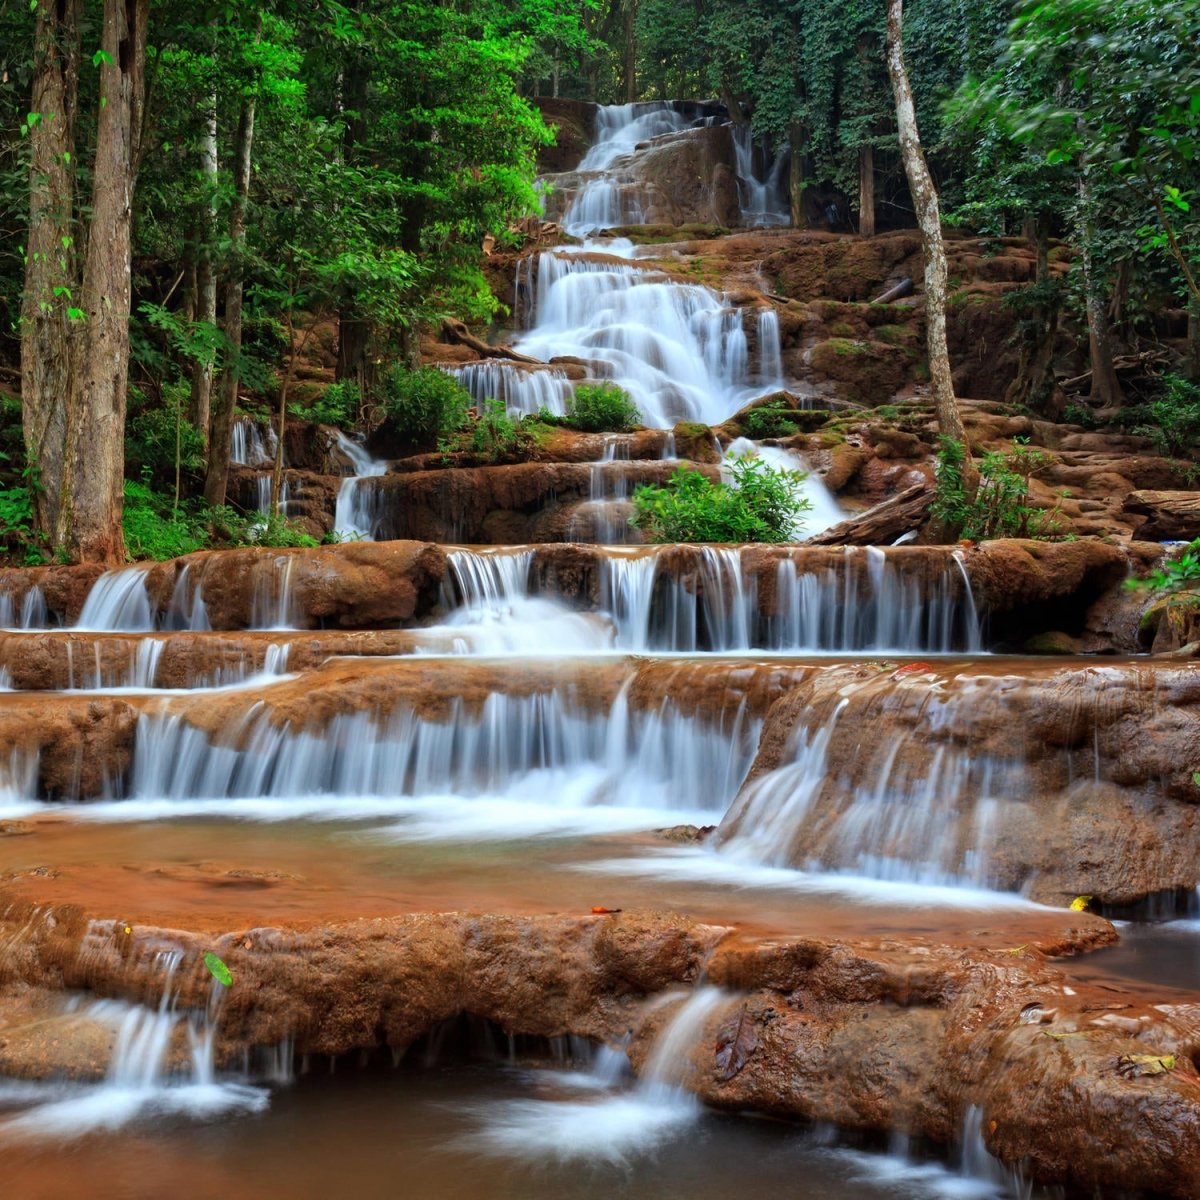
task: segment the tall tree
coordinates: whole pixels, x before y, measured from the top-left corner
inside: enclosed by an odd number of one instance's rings
[[[894,95],[901,153],[922,237],[924,261],[924,288],[927,355],[940,431],[943,438],[963,448],[963,481],[968,494],[973,494],[979,478],[971,463],[970,449],[954,390],[948,350],[945,307],[948,272],[942,233],[938,194],[921,146],[914,104],[903,52],[903,0],[889,0],[887,27],[887,62]]]

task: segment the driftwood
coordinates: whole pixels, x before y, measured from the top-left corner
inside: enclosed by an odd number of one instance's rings
[[[539,366],[545,365],[541,360],[521,354],[507,346],[492,346],[471,334],[466,325],[459,321],[447,319],[442,324],[442,336],[445,341],[466,346],[485,358],[497,358]]]
[[[871,302],[875,304],[889,303],[913,294],[914,286],[912,278],[905,276],[893,287]]]
[[[1200,492],[1151,490],[1136,490],[1126,495],[1124,509],[1126,513],[1148,516],[1149,520],[1136,531],[1139,538],[1150,540],[1190,540],[1200,537]]]
[[[925,519],[934,498],[933,487],[926,482],[915,485],[862,513],[805,540],[802,544],[814,546],[833,545],[886,545],[918,527]]]

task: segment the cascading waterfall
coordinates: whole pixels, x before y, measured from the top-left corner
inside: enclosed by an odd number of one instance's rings
[[[617,434],[606,437],[603,457],[591,466],[589,500],[578,508],[572,517],[567,536],[574,541],[588,541],[600,544],[625,544],[640,540],[630,525],[629,478],[624,464],[630,461],[629,441]]]
[[[233,465],[260,467],[273,462],[277,443],[275,432],[270,424],[262,424],[249,418],[240,418],[233,424],[230,461]]]
[[[764,178],[760,178],[755,163],[755,144],[752,129],[747,122],[732,124],[741,207],[742,223],[748,226],[785,226],[792,222],[782,175],[787,159],[785,154],[777,154],[768,167]]]
[[[758,310],[757,319],[757,340],[759,356],[759,382],[764,391],[784,387],[785,381],[782,363],[780,330],[778,313],[773,307],[763,307]]]
[[[143,568],[131,567],[105,573],[94,584],[88,594],[75,629],[91,631],[147,632],[155,629],[155,616],[146,586],[147,574]]]
[[[369,485],[364,485],[364,480],[381,476],[387,472],[389,464],[386,460],[373,459],[364,447],[339,431],[337,437],[338,447],[353,464],[354,474],[342,483],[337,498],[334,525],[334,532],[344,540],[374,539],[378,525],[378,505]]]
[[[742,313],[722,296],[701,285],[677,283],[627,263],[610,260],[598,261],[575,254],[544,252],[539,258],[535,324],[518,342],[523,352],[542,359],[565,354],[589,362],[592,375],[609,379],[630,393],[648,425],[666,429],[683,420],[720,425],[758,392],[748,384],[749,354]],[[759,350],[770,359],[778,358],[778,323],[760,328],[760,337],[775,338],[775,345]]]
[[[43,628],[48,624],[49,614],[44,595],[40,587],[34,585],[25,592],[21,600],[19,611],[12,595],[7,592],[0,594],[0,629],[28,629]]]
[[[494,399],[502,403],[510,415],[533,415],[544,410],[560,416],[565,414],[567,401],[572,392],[572,384],[565,373],[557,369],[527,369],[515,364],[490,360],[466,365],[442,366],[444,371],[456,378],[478,404]]]
[[[106,1080],[96,1086],[73,1086],[0,1123],[0,1133],[25,1137],[80,1137],[96,1131],[118,1129],[152,1112],[204,1118],[226,1111],[261,1111],[268,1105],[269,1093],[242,1078],[220,1079],[214,1065],[214,1033],[221,1002],[220,985],[214,981],[206,1010],[180,1010],[176,978],[185,956],[181,950],[157,950],[140,969],[163,979],[160,1003],[155,1009],[115,1000],[95,1000],[71,1006],[79,1020],[113,1027],[116,1036]],[[94,922],[84,942],[112,936],[111,922]],[[178,1064],[174,1061],[179,1040],[185,1040],[187,1051]]]

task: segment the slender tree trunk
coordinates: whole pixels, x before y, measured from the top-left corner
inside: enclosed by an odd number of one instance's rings
[[[59,510],[55,542],[75,561],[115,564],[125,560],[123,533],[124,445],[131,297],[132,206],[141,129],[149,0],[105,0],[101,35],[100,94],[93,168],[92,213],[81,295],[85,319],[77,345],[77,360],[68,395],[64,457],[71,475]]]
[[[913,98],[904,60],[902,42],[903,0],[889,0],[887,22],[887,60],[895,101],[901,154],[923,241],[927,349],[931,380],[941,436],[964,447],[963,481],[968,497],[973,497],[978,484],[978,475],[972,463],[970,448],[954,392],[948,349],[945,310],[948,272],[941,227],[938,195],[920,143]],[[958,530],[945,529],[942,535],[948,538],[957,535]]]
[[[200,166],[205,195],[200,206],[196,272],[196,320],[216,326],[217,310],[217,281],[214,260],[214,246],[216,238],[216,195],[219,180],[217,106],[216,93],[210,95],[200,150]],[[193,372],[189,415],[192,423],[208,443],[214,364],[210,361],[196,362]]]
[[[230,218],[230,263],[224,291],[224,332],[227,344],[227,361],[221,373],[219,393],[212,414],[204,499],[213,506],[225,504],[233,429],[241,367],[242,325],[244,290],[244,266],[243,261],[252,160],[256,105],[256,98],[251,94],[243,100],[238,126],[235,151],[235,196]]]
[[[864,237],[872,237],[875,233],[875,187],[874,150],[872,145],[867,144],[860,147],[859,156],[859,234]]]
[[[1112,345],[1103,286],[1092,250],[1094,223],[1092,219],[1092,196],[1085,169],[1078,181],[1081,259],[1084,279],[1085,303],[1089,336],[1089,351],[1092,368],[1092,378],[1089,398],[1104,408],[1120,408],[1125,400],[1114,368]]]
[[[22,415],[27,461],[36,474],[33,493],[35,524],[48,542],[54,542],[64,481],[64,450],[67,396],[71,388],[72,342],[76,331],[67,310],[79,306],[74,214],[75,200],[74,150],[80,39],[78,23],[82,0],[38,4],[36,14],[30,132],[30,219],[26,247],[26,269],[21,315]]]
[[[802,122],[794,121],[789,126],[790,167],[789,180],[789,188],[791,219],[792,227],[800,229],[808,227],[805,203],[806,178],[805,173],[805,154],[807,143],[807,132]]]
[[[336,367],[336,379],[353,381],[359,389],[360,398],[365,399],[375,383],[374,372],[369,352],[373,331],[371,323],[357,316],[351,300],[338,311],[338,349]],[[344,71],[343,82],[344,103],[347,113],[342,149],[346,161],[353,163],[360,157],[359,148],[367,130],[366,109],[369,98],[369,76],[367,65],[360,56],[352,52]]]
[[[725,105],[731,121],[736,125],[742,125],[748,123],[748,117],[736,94],[726,78],[722,77],[720,89],[721,97]]]
[[[1193,382],[1200,383],[1200,302],[1191,297],[1188,309],[1187,326],[1187,342],[1185,371],[1188,378]]]
[[[631,103],[637,100],[637,82],[636,71],[637,49],[636,28],[637,0],[625,0],[624,82],[626,102]]]

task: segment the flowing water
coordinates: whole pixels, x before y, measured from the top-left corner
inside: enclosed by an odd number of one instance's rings
[[[978,741],[1060,666],[1095,688],[1106,680],[1088,663],[1038,664],[988,656],[988,615],[977,606],[962,553],[890,548],[641,547],[629,543],[630,438],[612,436],[591,468],[591,495],[574,519],[603,547],[451,547],[434,615],[360,655],[306,607],[328,582],[303,552],[263,555],[247,569],[248,609],[217,631],[228,581],[199,556],[166,581],[139,566],[101,575],[72,624],[52,591],[28,580],[0,586],[3,683],[15,687],[32,657],[61,655],[61,697],[6,692],[0,715],[14,721],[38,702],[82,703],[70,720],[102,719],[105,693],[121,693],[131,728],[126,758],[99,783],[47,786],[45,752],[19,747],[0,770],[0,878],[78,914],[102,902],[107,918],[89,925],[79,954],[117,954],[122,919],[166,929],[238,930],[426,912],[585,913],[598,904],[689,913],[703,921],[795,935],[935,938],[965,948],[1032,942],[1061,918],[1028,898],[1038,879],[1007,862],[1045,775],[1063,780],[1062,795],[1103,787],[1120,772],[1094,714],[1095,738],[1018,753]],[[958,1140],[941,1151],[710,1113],[693,1098],[697,1056],[739,997],[705,983],[647,998],[660,1024],[636,1079],[621,1044],[515,1045],[494,1028],[470,1027],[486,1052],[438,1057],[439,1033],[395,1068],[302,1060],[285,1039],[235,1069],[216,1060],[225,996],[214,982],[204,1003],[183,1004],[184,985],[202,972],[193,943],[165,939],[126,963],[132,1001],[73,993],[45,1021],[95,1045],[93,1082],[0,1080],[0,1167],[14,1196],[259,1197],[354,1195],[463,1198],[740,1197],[753,1190],[823,1200],[1003,1199],[1030,1194],[983,1149],[980,1109],[964,1103]],[[529,260],[517,290],[522,349],[541,358],[571,354],[630,390],[650,425],[723,421],[751,397],[786,384],[774,309],[739,309],[718,293],[638,265],[631,244],[596,241]],[[667,104],[604,109],[564,223],[582,235],[639,218],[638,146],[692,123]],[[1153,979],[1182,994],[1196,987],[1197,912],[1170,910],[1162,926],[1133,926],[1121,944],[1071,965],[1079,980]],[[498,398],[512,411],[563,410],[571,385],[565,372],[490,363],[452,369],[477,400]],[[382,525],[376,481],[389,466],[343,435],[338,446],[353,470],[339,492],[335,528],[346,538],[372,538]],[[735,132],[745,224],[782,223],[781,163]],[[795,486],[809,506],[800,535],[841,521],[843,510],[813,474]],[[773,470],[806,470],[787,448],[741,440],[725,448],[725,465],[752,454]],[[235,426],[234,462],[262,466],[270,457],[270,433],[246,420]]]

